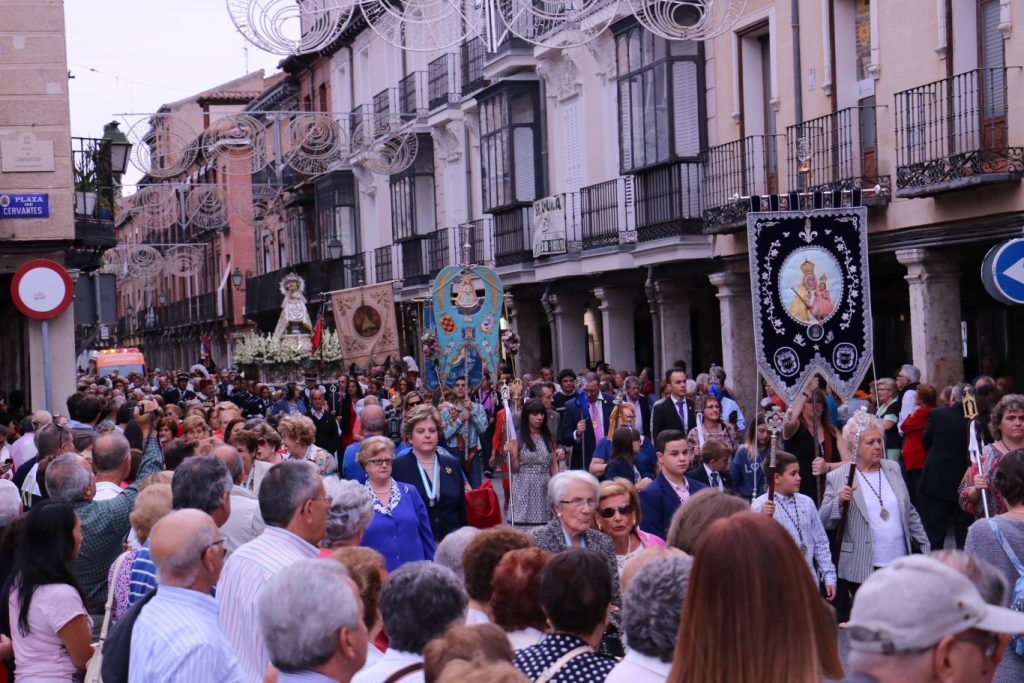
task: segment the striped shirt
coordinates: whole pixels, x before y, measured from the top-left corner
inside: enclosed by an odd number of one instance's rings
[[[827,585],[835,585],[837,577],[836,570],[831,558],[829,542],[817,508],[813,500],[807,496],[799,493],[789,497],[776,492],[773,519],[786,529],[800,548],[805,560],[811,569],[813,575]],[[753,512],[761,512],[767,500],[767,493],[755,499],[750,507]],[[818,569],[814,570],[816,560]]]
[[[318,557],[318,549],[288,530],[276,527],[268,527],[259,537],[241,546],[227,559],[217,587],[218,623],[237,654],[244,679],[253,683],[261,682],[269,660],[259,628],[256,607],[256,601],[264,585],[279,571],[300,560]]]
[[[161,586],[158,592],[139,614],[132,630],[128,683],[240,683],[243,679],[235,654],[217,624],[217,602],[208,595],[181,587]]]
[[[129,608],[156,587],[158,583],[155,566],[151,560],[148,539],[139,551],[131,565],[129,584],[129,593],[127,603]]]
[[[317,672],[312,671],[290,672],[279,671],[277,679],[278,683],[336,683],[336,679],[329,677]]]

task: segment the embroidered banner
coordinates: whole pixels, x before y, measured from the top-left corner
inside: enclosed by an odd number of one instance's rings
[[[475,388],[480,384],[484,370],[489,370],[493,379],[500,357],[500,323],[503,298],[503,284],[494,269],[483,266],[448,266],[439,272],[432,285],[430,305],[425,308],[424,326],[431,343],[424,343],[424,378],[430,388],[437,388],[442,385],[452,387],[458,378],[466,378],[469,388]]]
[[[392,284],[389,282],[344,290],[331,293],[332,305],[343,358],[346,365],[353,363],[360,367],[367,368],[372,365],[382,363],[390,356],[394,359],[398,357],[399,341],[395,319],[395,310]]]
[[[872,360],[872,325],[868,271],[867,210],[864,206],[804,211],[748,213],[748,248],[750,265],[756,354],[760,370],[786,402],[793,402],[811,373],[819,373],[845,400],[853,396]]]

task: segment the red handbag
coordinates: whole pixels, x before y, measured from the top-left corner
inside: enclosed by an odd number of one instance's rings
[[[486,480],[480,487],[465,492],[467,508],[467,516],[470,525],[480,529],[485,529],[503,524],[501,510],[497,495],[490,480]]]

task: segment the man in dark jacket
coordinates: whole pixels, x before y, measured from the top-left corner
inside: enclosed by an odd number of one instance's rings
[[[920,481],[919,512],[932,548],[943,548],[948,526],[953,525],[958,549],[964,547],[968,528],[972,521],[970,516],[960,508],[958,500],[958,487],[970,463],[968,451],[969,422],[964,416],[961,402],[963,394],[963,385],[955,385],[952,392],[949,405],[934,409],[929,413],[922,439],[922,444],[927,454]]]
[[[310,393],[311,408],[309,416],[314,423],[316,430],[314,442],[318,447],[322,448],[332,454],[336,454],[340,446],[340,434],[338,422],[336,416],[327,408],[324,393],[321,389],[313,389]]]

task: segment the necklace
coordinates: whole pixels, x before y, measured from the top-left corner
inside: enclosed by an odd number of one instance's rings
[[[391,489],[390,485],[383,490],[384,491],[380,491],[376,489],[371,486],[371,490],[376,494],[380,495],[390,493]]]
[[[439,468],[437,459],[435,454],[433,461],[432,475],[428,477],[422,461],[417,458],[417,465],[424,488],[427,495],[429,507],[433,508],[436,505],[439,491]]]
[[[787,509],[787,505],[784,504],[785,498],[780,495],[777,507],[783,511],[796,528],[800,544],[800,550],[802,554],[806,554],[808,548],[803,538],[801,518],[798,504],[797,503],[795,497],[790,498],[792,499],[795,516]]]
[[[881,494],[882,490],[882,473],[880,467],[878,471],[878,486],[877,491],[871,483],[867,476],[858,468],[858,473],[868,487],[876,497],[880,505],[880,517],[883,521],[887,521],[890,517],[890,513],[885,507]]]

